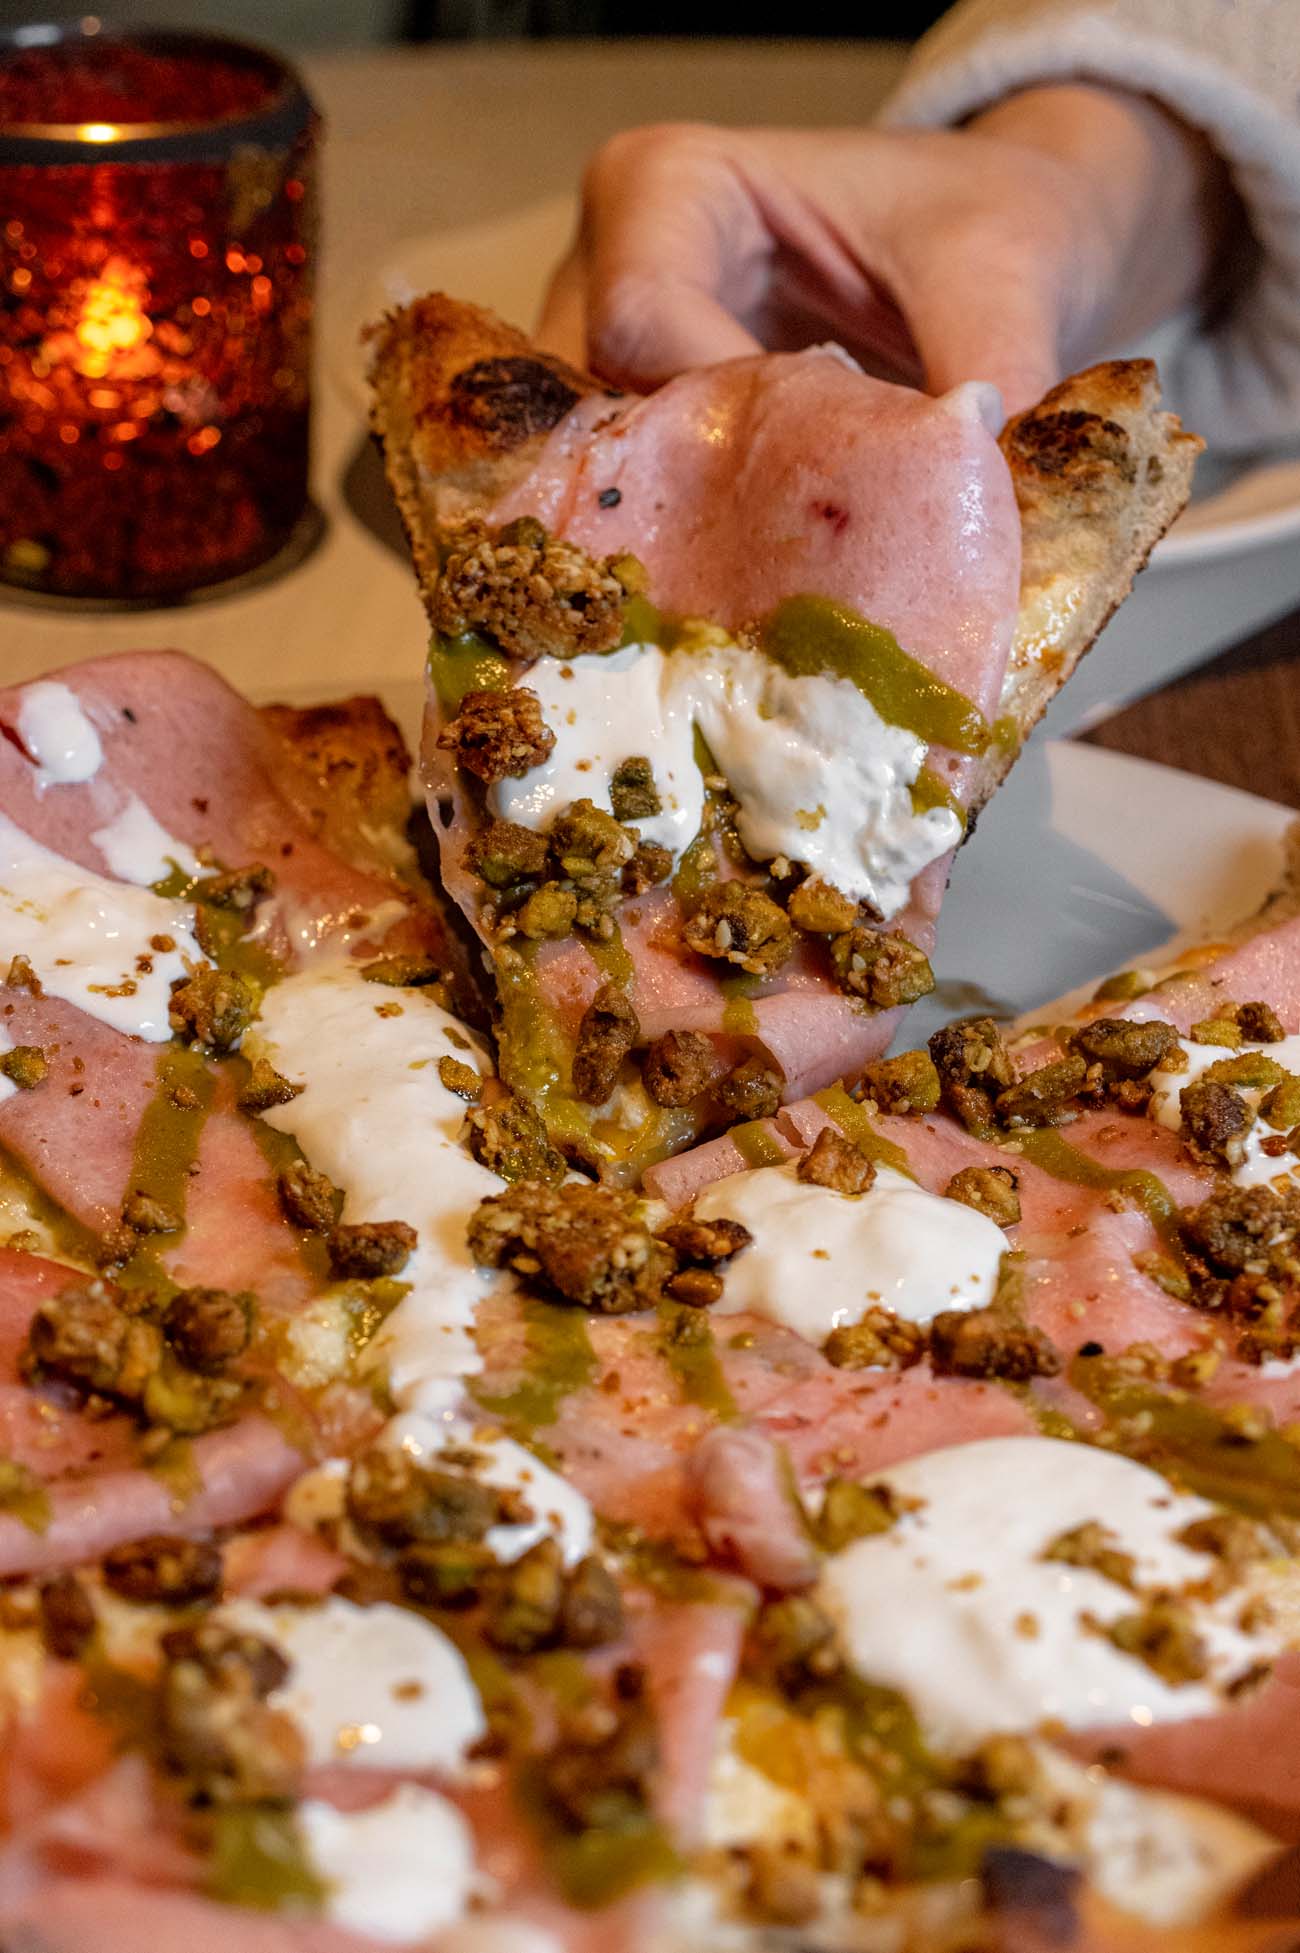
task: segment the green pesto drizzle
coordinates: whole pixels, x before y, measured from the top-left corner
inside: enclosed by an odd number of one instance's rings
[[[151,885],[153,892],[167,899],[193,903],[202,915],[202,939],[205,951],[219,970],[245,977],[265,990],[283,975],[282,967],[261,942],[248,939],[245,932],[246,919],[236,911],[203,901],[203,876],[190,875],[174,863],[168,875]]]
[[[0,1162],[0,1175],[13,1189],[37,1229],[47,1236],[55,1255],[85,1266],[94,1265],[101,1244],[96,1236],[54,1201],[51,1197],[13,1156],[5,1156]]]
[[[328,1895],[328,1887],[314,1868],[295,1821],[292,1807],[267,1804],[238,1804],[217,1808],[213,1815],[212,1849],[207,1878],[207,1892],[219,1901],[270,1910],[319,1911]]]
[[[700,830],[681,855],[671,882],[674,897],[683,913],[690,914],[707,890],[717,880],[718,868],[715,829],[717,824],[718,794],[706,784],[704,807]],[[695,762],[706,782],[719,774],[718,765],[700,729],[697,724],[693,730],[693,749]]]
[[[499,1043],[501,1077],[511,1088],[541,1103],[568,1089],[571,1055],[565,1040],[543,1000],[537,978],[534,948],[513,949],[511,954],[498,959],[496,971],[502,1015]]]
[[[141,1193],[160,1202],[184,1225],[191,1166],[197,1159],[203,1128],[214,1099],[217,1081],[200,1054],[170,1046],[162,1051],[157,1063],[155,1090],[138,1127],[127,1193]],[[128,1286],[171,1286],[158,1255],[159,1243],[175,1242],[176,1234],[159,1237],[143,1236],[116,1279]],[[178,1105],[174,1096],[179,1087],[198,1101],[194,1106]]]
[[[632,595],[624,605],[624,627],[620,647],[650,643],[667,649],[673,633],[657,607],[644,595]]]
[[[684,1401],[698,1406],[725,1422],[734,1419],[738,1411],[716,1351],[711,1325],[704,1311],[667,1302],[660,1305],[658,1312],[661,1327],[658,1342],[659,1350],[678,1383]]]
[[[1163,1181],[1147,1169],[1113,1169],[1104,1167],[1067,1143],[1055,1129],[1043,1128],[1016,1135],[1021,1156],[1052,1177],[1068,1183],[1102,1191],[1120,1191],[1145,1211],[1165,1246],[1181,1259],[1176,1206]]]
[[[304,1160],[305,1156],[293,1133],[283,1132],[264,1118],[252,1117],[247,1123],[268,1170],[268,1176],[274,1184],[282,1172]],[[305,1270],[319,1286],[330,1282],[332,1273],[327,1247],[323,1235],[305,1230],[296,1230],[298,1237],[298,1256]],[[251,1067],[242,1055],[235,1055],[224,1060],[225,1067],[233,1076],[237,1091],[244,1085],[251,1072]]]
[[[910,1178],[915,1178],[906,1154],[901,1148],[878,1133],[869,1115],[862,1106],[852,1099],[842,1085],[838,1083],[815,1094],[813,1098],[841,1133],[875,1164],[887,1166]]]
[[[596,1371],[596,1358],[590,1342],[586,1317],[580,1309],[553,1304],[530,1296],[521,1305],[525,1327],[527,1354],[523,1374],[512,1389],[502,1394],[489,1394],[480,1387],[474,1392],[480,1404],[493,1415],[526,1431],[554,1424],[564,1398],[590,1383]]]
[[[168,1489],[173,1513],[181,1513],[203,1488],[202,1476],[194,1457],[192,1443],[187,1437],[173,1435],[162,1449],[144,1461],[145,1468]]]
[[[634,977],[633,960],[623,940],[621,931],[615,921],[609,939],[583,938],[590,953],[605,979],[624,992],[630,988]]]
[[[749,1167],[754,1168],[782,1165],[788,1156],[768,1122],[763,1120],[753,1120],[735,1125],[727,1134]]]
[[[521,1807],[540,1838],[547,1869],[567,1903],[584,1910],[602,1907],[644,1884],[670,1879],[680,1871],[680,1864],[663,1827],[647,1809],[627,1808],[608,1824],[573,1832],[556,1822],[534,1763],[523,1766],[516,1779],[516,1794]]]
[[[936,807],[943,807],[956,815],[964,831],[967,819],[966,812],[951,789],[938,773],[928,767],[923,767],[910,790],[912,809],[915,814],[922,814]]]
[[[1117,1376],[1107,1357],[1077,1357],[1069,1368],[1070,1381],[1104,1412],[1120,1449],[1169,1477],[1174,1483],[1211,1500],[1265,1520],[1278,1513],[1300,1518],[1300,1451],[1275,1429],[1249,1435],[1221,1409],[1207,1405],[1179,1391],[1169,1391],[1131,1377]]]
[[[782,601],[766,621],[759,636],[762,650],[792,674],[845,678],[854,683],[887,723],[905,728],[928,742],[965,754],[982,754],[992,742],[992,730],[973,702],[936,677],[901,648],[890,633],[842,605],[822,597],[803,595]]]
[[[751,1036],[757,1034],[758,1022],[753,1000],[762,983],[762,978],[744,971],[733,976],[723,977],[718,985],[725,1000],[722,1018],[722,1027],[725,1032],[737,1036]]]
[[[446,715],[455,715],[469,690],[504,690],[509,682],[508,662],[485,640],[471,632],[452,638],[435,635],[430,644],[427,664],[428,674],[440,706]]]
[[[49,1495],[43,1483],[28,1467],[12,1459],[0,1458],[0,1511],[16,1518],[30,1531],[39,1535],[45,1533],[50,1522],[51,1510]]]

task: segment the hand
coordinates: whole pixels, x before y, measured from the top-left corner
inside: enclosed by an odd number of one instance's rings
[[[1032,403],[1065,371],[1148,328],[1202,291],[1217,260],[1230,202],[1221,166],[1208,144],[1144,97],[1071,84],[1010,96],[961,130],[933,132],[742,130],[672,124],[625,132],[599,151],[587,169],[578,239],[552,283],[538,331],[544,344],[624,385],[644,390],[693,365],[835,337],[872,369],[940,391],[969,379],[992,380],[1010,412]]]

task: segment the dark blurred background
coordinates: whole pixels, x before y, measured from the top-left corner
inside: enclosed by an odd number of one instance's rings
[[[919,36],[945,9],[939,0],[873,0],[850,12],[834,0],[812,0],[797,11],[769,0],[617,0],[151,0],[147,6],[105,7],[104,18],[128,23],[211,27],[264,40],[291,50],[367,43],[577,35],[628,36],[737,36],[839,38],[856,37],[908,40]],[[0,0],[0,26],[10,28],[43,18],[78,16],[83,12],[52,0],[47,8],[32,0]]]

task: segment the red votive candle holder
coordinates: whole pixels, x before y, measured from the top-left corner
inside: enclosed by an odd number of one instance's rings
[[[0,580],[47,594],[131,603],[173,601],[299,552],[313,523],[307,492],[317,116],[297,76],[272,53],[220,37],[158,30],[114,30],[90,20],[0,34]]]

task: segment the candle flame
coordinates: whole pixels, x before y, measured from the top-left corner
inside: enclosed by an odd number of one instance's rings
[[[113,142],[119,139],[122,133],[118,125],[106,122],[88,122],[77,125],[76,134],[79,139],[96,143]]]
[[[147,297],[144,278],[123,259],[112,259],[104,266],[101,276],[88,284],[74,331],[78,349],[75,363],[79,371],[88,378],[103,378],[115,364],[119,365],[151,336],[153,328],[142,301]]]

